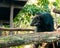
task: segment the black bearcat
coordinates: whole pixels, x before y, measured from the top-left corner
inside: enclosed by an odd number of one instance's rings
[[[52,15],[46,12],[44,13],[38,13],[37,16],[34,17],[30,25],[32,26],[36,26],[36,32],[42,32],[49,31],[53,31],[54,29],[54,23]]]

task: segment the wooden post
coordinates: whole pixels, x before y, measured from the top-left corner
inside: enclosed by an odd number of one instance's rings
[[[15,6],[11,5],[10,10],[10,28],[13,28],[13,17],[14,7]],[[10,34],[12,34],[12,31],[10,31]]]
[[[0,27],[2,27],[2,23],[3,24],[1,20],[0,22]],[[0,37],[2,34],[2,30],[0,30]]]

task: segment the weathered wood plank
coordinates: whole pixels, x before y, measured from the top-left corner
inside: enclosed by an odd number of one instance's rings
[[[12,35],[0,37],[0,43],[1,47],[8,47],[13,46],[26,44],[35,43],[40,43],[45,42],[49,43],[57,41],[60,39],[60,32],[55,31],[53,32],[45,32],[41,33],[43,32],[38,33],[34,33],[26,34],[14,35]]]
[[[0,7],[4,7],[9,8],[11,6],[9,4],[1,3],[0,2]],[[22,9],[23,7],[24,6],[16,5],[18,6],[14,5],[14,8]]]
[[[34,29],[27,29],[15,28],[4,28],[0,27],[0,30],[7,31],[34,31]]]

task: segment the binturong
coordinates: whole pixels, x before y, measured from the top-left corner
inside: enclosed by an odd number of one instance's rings
[[[47,31],[51,32],[49,31],[54,31],[54,20],[51,14],[46,12],[42,12],[44,13],[37,13],[32,20],[30,26],[36,26],[36,27],[35,31],[38,32],[43,32]]]

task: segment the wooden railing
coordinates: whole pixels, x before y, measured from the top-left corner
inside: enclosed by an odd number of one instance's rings
[[[7,31],[34,31],[34,29],[27,29],[15,28],[1,28],[0,26],[0,30]]]

